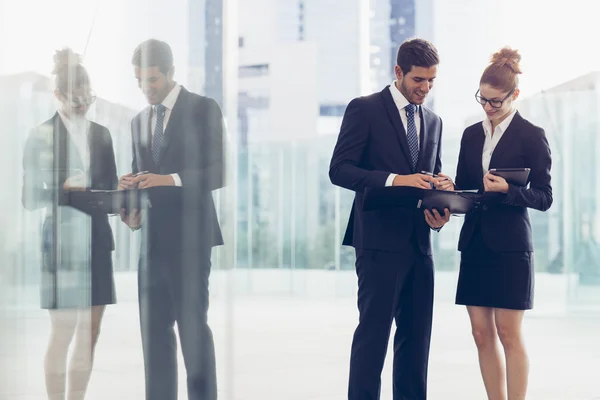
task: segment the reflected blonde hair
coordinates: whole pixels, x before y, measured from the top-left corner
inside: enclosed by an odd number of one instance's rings
[[[56,51],[53,57],[54,65],[52,72],[55,77],[55,85],[56,89],[63,93],[68,92],[70,88],[75,88],[90,84],[90,79],[88,74],[82,63],[81,56],[66,46],[65,48]]]

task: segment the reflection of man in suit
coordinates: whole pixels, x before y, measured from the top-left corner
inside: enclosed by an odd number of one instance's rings
[[[172,53],[168,44],[157,40],[149,40],[140,44],[135,50],[132,61],[138,83],[150,105],[132,120],[133,155],[132,172],[120,179],[120,188],[153,188],[159,186],[176,186],[180,188],[151,189],[150,196],[165,196],[159,201],[153,201],[146,216],[135,212],[127,216],[122,211],[122,219],[132,228],[142,227],[144,231],[139,276],[140,315],[146,375],[146,398],[160,400],[177,399],[177,364],[174,325],[176,321],[187,373],[188,395],[189,400],[209,400],[217,398],[215,358],[212,334],[207,322],[209,296],[208,289],[212,247],[223,243],[211,192],[224,186],[223,120],[220,108],[214,100],[189,92],[173,80],[174,71]]]
[[[395,69],[396,81],[381,92],[352,100],[346,109],[337,143],[331,160],[330,177],[334,184],[355,191],[355,199],[343,244],[355,247],[357,260],[359,324],[355,332],[352,346],[349,387],[349,400],[379,399],[381,377],[392,322],[395,318],[397,328],[394,339],[393,382],[394,400],[425,400],[433,301],[433,279],[434,273],[430,240],[430,228],[439,229],[449,220],[448,209],[443,215],[407,208],[363,211],[364,190],[369,187],[408,186],[429,189],[431,181],[440,189],[451,189],[451,182],[425,174],[417,173],[421,170],[438,175],[441,170],[441,119],[429,109],[422,105],[433,84],[439,61],[437,51],[428,41],[413,39],[402,44],[399,50]]]

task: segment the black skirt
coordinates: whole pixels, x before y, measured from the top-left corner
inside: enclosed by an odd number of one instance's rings
[[[40,295],[42,309],[80,309],[115,303],[115,290],[112,260],[112,251],[97,238],[93,238],[92,221],[89,216],[70,208],[62,208],[58,233],[53,231],[54,227],[51,219],[46,219],[42,229],[42,269]],[[55,245],[54,241],[57,237],[61,240]],[[53,256],[56,250],[57,256]]]
[[[41,309],[83,309],[95,306],[114,304],[116,300],[111,251],[98,251],[92,249],[91,259],[85,263],[64,265],[42,269],[42,278],[40,294]]]
[[[456,298],[456,304],[464,305],[519,310],[533,309],[534,291],[534,265],[532,252],[499,252],[492,250],[484,243],[480,230],[476,229],[468,246],[461,254],[460,270]]]

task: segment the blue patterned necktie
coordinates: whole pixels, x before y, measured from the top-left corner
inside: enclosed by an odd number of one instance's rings
[[[413,104],[409,104],[405,107],[407,118],[407,139],[409,147],[411,157],[412,165],[413,170],[416,170],[417,163],[419,155],[419,147],[417,131],[415,121],[415,116],[414,116],[417,106]]]
[[[164,135],[164,129],[163,127],[164,123],[164,119],[166,108],[163,104],[159,104],[155,107],[156,117],[156,123],[154,131],[152,146],[152,154],[154,163],[158,165],[159,158],[161,151]]]

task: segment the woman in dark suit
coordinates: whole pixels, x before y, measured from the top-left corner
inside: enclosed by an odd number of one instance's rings
[[[42,264],[41,307],[49,310],[51,322],[51,334],[45,358],[45,372],[47,393],[50,399],[83,399],[91,373],[95,345],[97,341],[105,305],[115,303],[112,261],[113,238],[107,215],[93,212],[85,213],[69,206],[69,192],[93,189],[117,189],[117,178],[115,160],[110,132],[104,127],[86,119],[86,114],[95,97],[91,90],[90,79],[78,56],[67,48],[55,54],[55,95],[60,105],[56,115],[30,132],[24,151],[24,178],[22,200],[24,207],[30,210],[43,209],[45,214],[42,230]],[[67,369],[67,353],[74,337],[72,355]]]
[[[487,116],[484,120],[469,127],[463,132],[456,177],[456,188],[501,193],[495,202],[480,206],[466,215],[459,239],[461,258],[456,303],[467,306],[476,345],[478,349],[480,367],[488,398],[494,400],[515,399],[525,399],[528,377],[528,359],[522,338],[521,327],[524,311],[533,308],[534,281],[533,244],[528,208],[544,211],[550,208],[553,200],[550,175],[551,163],[550,148],[543,129],[525,120],[513,106],[519,95],[518,81],[520,56],[516,50],[504,48],[492,56],[491,62],[483,73],[475,99],[482,105]],[[517,186],[490,172],[494,168],[531,168],[527,186]],[[498,336],[503,347],[506,364],[504,368],[497,342]]]

